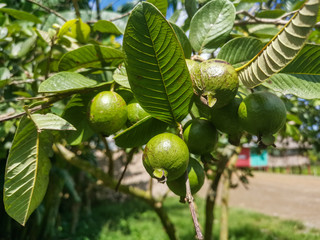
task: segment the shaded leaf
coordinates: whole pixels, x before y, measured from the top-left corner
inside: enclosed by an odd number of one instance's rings
[[[7,162],[5,175],[4,194],[4,203],[6,211],[10,217],[14,219],[22,225],[24,225],[32,213],[40,204],[46,192],[48,184],[51,164],[48,158],[47,153],[48,146],[44,146],[41,140],[41,134],[37,131],[36,127],[32,121],[26,117],[23,117],[20,122],[18,129],[14,138]]]
[[[76,130],[72,124],[68,122],[64,119],[56,115],[51,113],[46,113],[48,114],[32,114],[31,116],[32,120],[36,126],[37,130]]]
[[[135,7],[130,16],[124,36],[124,43],[123,47],[126,57],[126,68],[131,89],[142,108],[151,115],[156,118],[168,123],[175,124],[185,118],[188,112],[193,92],[192,85],[189,73],[180,44],[171,26],[159,11],[150,4],[146,2],[142,2]]]
[[[270,41],[259,54],[255,56],[252,60],[243,66],[237,69],[239,78],[246,87],[254,87],[260,84],[274,74],[280,71],[297,55],[304,45],[315,23],[319,7],[319,0],[308,0],[305,4],[290,20],[286,26],[284,26],[277,36]]]
[[[197,1],[195,0],[185,0],[185,5],[186,11],[188,15],[188,16],[191,20],[192,18],[197,11],[198,10]]]
[[[228,62],[233,65],[237,65],[241,64],[241,65],[248,61],[258,54],[264,46],[264,45],[259,39],[248,37],[243,37],[239,38],[236,38],[231,40],[221,47],[221,49],[218,54],[217,57],[218,59],[222,59]]]
[[[191,44],[194,50],[200,53],[203,52],[211,53],[228,37],[232,29],[235,18],[235,10],[234,6],[230,1],[226,0],[212,0],[206,4],[199,10],[196,13],[193,17],[190,24],[190,36],[189,36]]]
[[[113,75],[113,78],[115,82],[116,82],[120,85],[127,88],[130,88],[130,85],[128,79],[126,70],[124,66],[120,66],[122,67],[116,69]]]
[[[87,111],[89,102],[94,97],[95,93],[91,93],[89,94],[85,94],[77,95],[73,96],[66,106],[62,115],[62,117],[72,124],[77,130],[65,133],[65,137],[69,145],[77,145],[84,141],[88,140],[95,132],[90,128],[89,123],[87,116]]]
[[[96,85],[97,83],[96,81],[89,79],[78,73],[70,72],[60,72],[52,76],[40,84],[38,91],[40,93],[59,93],[72,92],[76,90],[86,89],[87,88]]]
[[[30,21],[36,23],[41,23],[41,20],[37,17],[34,15],[24,11],[14,9],[6,8],[0,8],[0,12],[1,12],[5,13],[17,19],[22,20]]]
[[[98,20],[93,26],[93,30],[95,31],[99,31],[99,32],[112,34],[119,35],[123,34],[123,32],[113,23],[109,21],[105,20]]]
[[[191,44],[188,38],[181,28],[176,25],[177,24],[171,23],[171,27],[172,26],[179,41],[181,45],[184,52],[184,54],[185,58],[189,59],[191,58],[192,50]]]
[[[145,144],[154,136],[161,133],[166,129],[168,125],[165,123],[149,116],[147,116],[132,126],[123,131],[114,137],[116,144],[120,147],[125,148],[129,148],[141,146]]]
[[[69,52],[63,55],[59,63],[59,71],[73,71],[82,68],[100,68],[108,66],[118,66],[122,62],[124,58],[123,53],[119,50],[110,47],[95,45],[87,45],[74,50]]]
[[[278,18],[285,14],[286,12],[285,10],[279,9],[275,9],[273,10],[263,10],[257,13],[256,13],[255,17],[262,18]]]

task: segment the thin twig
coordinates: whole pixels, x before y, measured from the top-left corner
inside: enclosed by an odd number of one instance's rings
[[[100,134],[100,138],[104,144],[105,148],[105,153],[109,160],[109,164],[108,175],[111,177],[113,177],[114,173],[113,156],[111,151],[109,147],[109,145],[105,137],[101,135]]]
[[[55,11],[35,1],[31,0],[27,0],[27,1],[37,5],[42,8],[48,12],[53,14],[55,15],[64,21],[67,22],[67,19],[65,18],[61,15]]]
[[[129,152],[127,156],[127,160],[125,166],[125,167],[120,177],[116,186],[115,191],[118,191],[119,187],[124,176],[126,172],[128,166],[131,162],[133,158],[133,156],[136,150],[136,148],[132,148]]]
[[[192,216],[193,221],[196,233],[196,238],[199,240],[203,240],[203,237],[198,219],[195,208],[194,201],[191,191],[190,184],[188,176],[188,172],[186,169],[185,176],[186,194],[186,198],[184,199],[188,202],[190,211]],[[178,128],[179,136],[183,141],[183,128],[181,124],[179,123],[178,124]]]

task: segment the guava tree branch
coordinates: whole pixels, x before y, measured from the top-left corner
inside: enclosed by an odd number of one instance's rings
[[[188,202],[195,229],[196,233],[196,238],[199,240],[203,240],[203,235],[201,231],[200,225],[198,219],[195,208],[194,201],[191,191],[189,179],[188,175],[188,171],[186,169],[185,173],[185,177],[186,195],[185,200]],[[179,136],[183,141],[183,129],[181,124],[179,122],[178,125],[178,132]]]
[[[47,12],[51,13],[55,15],[64,21],[67,22],[67,19],[66,19],[61,15],[55,11],[35,1],[31,0],[27,0],[27,1],[39,6],[40,7],[47,11]]]
[[[266,24],[281,25],[285,25],[287,24],[289,20],[287,20],[283,19],[295,13],[295,11],[293,12],[288,13],[278,18],[262,18],[256,17],[250,13],[246,11],[241,10],[236,13],[238,15],[244,15],[248,17],[249,18],[238,20],[237,19],[234,23],[234,26],[242,26],[252,24]],[[320,26],[320,22],[319,22],[315,24],[315,27],[319,28]]]
[[[223,173],[229,160],[229,158],[225,156],[221,156],[221,157],[218,164],[215,176],[207,193],[206,202],[206,210],[205,231],[205,240],[212,240],[213,238],[213,233],[214,213],[215,205],[217,197],[217,192],[220,180]],[[233,153],[230,158],[230,161],[234,161],[235,158],[239,158],[238,157],[240,150],[239,146],[237,148],[233,150]]]
[[[84,171],[89,173],[96,178],[102,181],[104,185],[112,189],[115,189],[117,185],[117,181],[109,176],[108,174],[104,172],[99,168],[94,166],[90,163],[80,158],[76,154],[69,150],[60,143],[56,143],[53,147],[54,152],[63,159],[72,165]],[[150,192],[137,188],[137,187],[120,184],[118,188],[120,192],[127,194],[142,200],[152,207],[152,208],[157,214],[160,219],[163,226],[165,230],[168,235],[170,240],[177,240],[176,234],[175,232],[175,228],[163,206],[162,201],[157,201],[151,197]]]

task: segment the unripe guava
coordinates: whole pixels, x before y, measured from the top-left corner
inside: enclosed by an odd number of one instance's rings
[[[218,108],[227,105],[235,96],[237,92],[239,84],[238,76],[235,70],[232,65],[222,60],[215,59],[212,59],[202,62],[198,65],[192,68],[194,79],[192,79],[194,87],[198,93],[200,95],[204,96],[207,100],[209,108],[214,106]]]
[[[257,136],[270,146],[273,140],[272,135],[279,131],[284,125],[286,121],[286,108],[282,100],[277,96],[272,93],[268,92],[256,92],[247,96],[239,106],[238,113],[241,125],[245,131],[253,135]]]
[[[187,168],[189,161],[189,151],[187,146],[183,140],[177,136],[171,133],[162,133],[151,138],[147,144],[144,150],[143,157],[143,164],[150,176],[156,178],[160,182],[171,181],[176,179],[183,175]]]
[[[115,92],[109,91],[104,91],[97,94],[91,101],[88,108],[88,116],[90,124],[93,130],[108,136],[117,132],[123,127],[127,120],[127,107],[126,103],[120,95]]]
[[[216,129],[213,124],[209,121],[205,119],[193,119],[186,123],[184,130],[183,137],[184,135],[184,140],[186,143],[191,153],[202,155],[202,154],[206,154],[212,152],[217,143],[218,139],[218,133]]]
[[[130,125],[132,125],[136,123],[144,118],[148,116],[150,116],[141,106],[137,101],[138,100],[134,99],[130,101],[127,107],[128,113],[128,121]]]
[[[200,190],[204,183],[205,177],[205,173],[203,168],[199,162],[195,159],[194,158],[190,158],[188,168],[187,168],[190,187],[192,195],[196,193]],[[169,182],[167,182],[167,185],[172,192],[179,196],[184,197],[186,196],[186,185],[185,174],[184,174],[177,179]]]

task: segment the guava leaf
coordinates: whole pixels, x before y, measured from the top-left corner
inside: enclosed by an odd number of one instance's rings
[[[24,11],[14,9],[6,8],[0,8],[0,12],[2,12],[12,16],[13,17],[17,19],[22,20],[30,21],[36,23],[41,23],[41,20],[37,17],[34,15]]]
[[[87,43],[88,41],[91,30],[90,26],[86,23],[83,22],[81,18],[79,18],[77,22],[71,26],[71,32],[68,32],[67,35],[78,40],[78,42],[83,43]]]
[[[197,4],[197,0],[185,0],[185,5],[186,11],[188,15],[188,16],[191,20],[192,18],[197,11],[198,9]]]
[[[58,38],[62,37],[64,35],[69,32],[69,30],[77,21],[77,19],[74,19],[70,20],[63,24],[59,31],[57,35]]]
[[[280,72],[284,67],[290,63],[303,47],[316,21],[319,7],[319,0],[308,0],[303,6],[290,20],[270,42],[265,46],[263,50],[246,64],[243,66],[237,69],[239,78],[245,86],[252,88],[262,83],[276,73]]]
[[[60,72],[50,77],[46,80],[40,84],[38,91],[40,93],[61,93],[72,92],[78,90],[85,89],[89,87],[91,87],[97,84],[97,82],[93,80],[89,79],[78,73],[70,72]]]
[[[189,107],[193,93],[192,84],[181,46],[171,26],[157,9],[152,4],[145,2],[141,2],[134,8],[128,21],[126,30],[124,36],[124,42],[123,47],[126,57],[125,61],[129,82],[132,90],[137,100],[144,110],[154,117],[170,124],[175,124],[185,118],[188,113]]]
[[[227,0],[212,0],[204,5],[204,6],[197,11],[191,20],[190,27],[190,34],[189,38],[193,49],[199,53],[205,52],[210,53],[220,46],[220,45],[229,35],[232,29],[235,18],[235,9],[234,4]]]
[[[263,85],[275,91],[280,92],[283,94],[292,94],[298,97],[306,99],[311,99],[320,98],[320,45],[308,44],[299,52],[297,57],[288,65],[282,70],[280,74],[273,75],[270,79],[263,83]]]
[[[63,118],[73,125],[77,129],[74,131],[64,133],[66,139],[69,145],[77,145],[86,140],[90,138],[95,132],[90,128],[88,119],[87,114],[88,105],[91,99],[94,97],[95,93],[91,93],[87,94],[78,94],[72,97],[66,106],[62,115]]]
[[[10,57],[16,59],[18,59],[24,57],[34,46],[35,48],[35,44],[37,37],[37,35],[33,35],[33,36],[23,41],[17,42],[18,43],[13,43],[10,48]]]
[[[145,144],[154,136],[161,133],[166,129],[168,125],[165,123],[154,118],[150,116],[146,117],[130,127],[120,133],[114,137],[117,146],[124,148],[129,148],[141,146]]]
[[[226,61],[235,66],[236,65],[243,64],[251,59],[259,53],[264,46],[264,44],[258,39],[250,37],[240,37],[231,40],[222,46],[217,56],[218,59],[221,59]]]
[[[117,66],[123,61],[124,57],[123,53],[119,50],[110,47],[95,45],[87,45],[69,52],[63,55],[59,63],[59,71],[74,71],[81,68],[100,68],[108,66]]]
[[[122,67],[118,68],[114,71],[113,78],[115,82],[124,87],[129,88],[130,88],[130,85],[128,79],[126,70],[124,66],[120,66]]]
[[[168,6],[168,1],[166,0],[148,0],[146,1],[154,5],[163,15],[164,16],[166,16],[166,14]]]
[[[179,41],[181,45],[184,52],[184,54],[185,58],[189,59],[191,58],[192,50],[191,44],[188,38],[184,32],[180,27],[173,23],[171,23],[171,27],[172,26]]]
[[[123,34],[123,32],[113,23],[109,21],[105,20],[98,20],[93,26],[93,30],[95,31],[99,31],[99,32],[112,34],[119,35]]]
[[[32,120],[35,124],[38,131],[43,130],[76,130],[74,126],[70,123],[68,122],[64,119],[56,115],[51,113],[46,113],[48,114],[32,114],[31,116]]]
[[[280,9],[276,9],[272,10],[263,10],[255,14],[255,17],[262,18],[278,18],[287,13],[285,12],[287,11]]]
[[[46,132],[39,133],[33,121],[24,116],[21,120],[12,144],[7,162],[5,174],[4,193],[4,203],[6,211],[10,217],[14,219],[22,225],[24,225],[32,213],[39,205],[43,199],[48,185],[49,177],[49,173],[51,165],[47,155],[47,146],[43,146],[48,142],[44,137],[43,142],[41,136]]]

